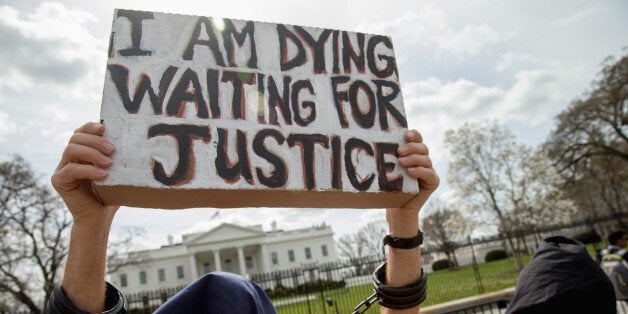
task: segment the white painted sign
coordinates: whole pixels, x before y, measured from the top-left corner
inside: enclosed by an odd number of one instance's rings
[[[371,208],[400,206],[418,192],[418,185],[397,163],[396,152],[407,126],[392,43],[389,37],[335,30],[248,21],[137,11],[115,10],[100,117],[107,127],[105,137],[117,146],[109,178],[95,184],[95,190],[106,204],[164,208],[209,207],[330,207]]]

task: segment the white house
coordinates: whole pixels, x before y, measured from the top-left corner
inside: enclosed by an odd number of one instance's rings
[[[337,261],[337,256],[331,227],[324,224],[308,228],[285,231],[277,228],[276,223],[272,223],[272,230],[264,231],[260,225],[245,227],[225,223],[209,231],[182,236],[182,242],[175,244],[169,239],[170,243],[158,249],[140,252],[146,257],[146,262],[136,265],[123,267],[111,275],[110,281],[125,294],[186,285],[208,272],[218,270],[246,275],[260,274],[289,269],[310,264]]]

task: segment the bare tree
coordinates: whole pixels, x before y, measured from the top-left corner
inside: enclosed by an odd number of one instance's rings
[[[573,210],[558,191],[559,180],[548,158],[542,151],[535,152],[530,148],[516,143],[512,134],[496,122],[480,124],[467,123],[457,130],[449,130],[446,134],[446,142],[450,148],[452,158],[449,165],[449,181],[455,187],[461,200],[473,210],[483,211],[489,209],[497,218],[500,234],[504,236],[512,251],[518,269],[522,269],[523,265],[521,259],[520,252],[527,244],[523,240],[521,230],[548,222],[539,220],[544,214],[546,219],[554,219],[570,218]]]
[[[624,229],[628,226],[621,218],[621,213],[625,213],[627,209],[626,204],[628,201],[628,163],[612,156],[599,156],[591,160],[583,177],[579,180],[577,185],[583,185],[593,189],[596,193],[595,198],[605,206],[596,207],[600,212],[614,215],[622,228]]]
[[[425,240],[428,244],[433,245],[446,255],[448,260],[453,262],[450,267],[457,267],[458,263],[455,251],[456,245],[456,241],[462,240],[473,228],[474,222],[468,218],[463,216],[459,210],[454,209],[439,198],[433,198],[429,203],[422,215],[421,223],[421,229],[425,235]]]
[[[569,196],[576,204],[580,217],[586,219],[593,219],[599,216],[612,215],[616,217],[619,227],[624,229],[628,226],[620,214],[625,213],[627,209],[626,205],[628,201],[628,169],[625,162],[619,159],[608,156],[595,156],[586,162],[586,167],[582,167],[579,178],[567,184],[564,188],[565,194]]]
[[[358,237],[359,241],[363,242],[365,247],[365,251],[367,255],[372,255],[383,254],[383,239],[388,232],[388,224],[384,219],[380,219],[369,222],[365,225],[360,228],[358,232]]]
[[[583,167],[586,168],[586,162],[595,156],[606,155],[621,159],[624,163],[628,162],[628,56],[624,56],[616,62],[613,57],[608,57],[598,79],[592,83],[593,90],[582,99],[575,99],[567,109],[560,113],[556,118],[558,122],[548,141],[547,145],[559,168],[560,172],[566,174],[571,181],[577,179]]]
[[[449,181],[458,191],[458,196],[474,210],[485,210],[486,205],[498,218],[500,229],[500,233],[505,236],[515,258],[516,266],[519,270],[523,268],[521,257],[514,243],[514,236],[509,229],[505,214],[509,209],[505,203],[508,197],[507,186],[505,175],[506,163],[511,163],[517,149],[512,136],[496,122],[483,125],[467,123],[457,130],[447,130],[445,140],[451,151],[451,160],[449,164]]]
[[[349,261],[355,268],[356,275],[363,275],[362,264],[362,260],[367,256],[365,253],[365,247],[364,242],[360,241],[357,233],[341,236],[337,242],[337,246],[340,252],[340,256],[348,259]]]
[[[340,238],[337,243],[337,246],[340,252],[340,256],[348,259],[350,263],[356,268],[356,274],[361,275],[371,273],[371,267],[365,267],[366,258],[382,254],[382,241],[387,231],[387,224],[385,220],[375,220],[364,225],[354,233],[346,235]]]
[[[62,204],[58,196],[50,190],[48,186],[39,182],[27,162],[18,156],[14,156],[10,161],[0,163],[0,235],[3,239],[0,245],[0,292],[13,298],[16,304],[20,304],[21,308],[33,312],[42,312],[42,306],[52,293],[55,282],[58,278],[60,269],[67,253],[67,234],[71,223],[71,219]]]
[[[598,77],[592,84],[592,90],[579,99],[574,100],[567,108],[556,117],[557,125],[545,144],[560,173],[565,180],[565,190],[576,203],[580,212],[586,213],[584,218],[593,218],[601,214],[609,213],[616,216],[621,226],[625,228],[626,224],[619,214],[626,211],[628,170],[628,88],[628,54],[617,60],[612,57],[607,58]]]
[[[140,250],[140,246],[137,242],[137,240],[145,235],[145,228],[134,226],[122,226],[120,231],[110,238],[107,251],[107,274],[112,274],[124,267],[142,264],[150,261],[150,257],[147,251]]]

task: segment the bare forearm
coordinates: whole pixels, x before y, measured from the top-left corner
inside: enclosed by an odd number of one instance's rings
[[[110,227],[110,223],[100,223],[96,224],[80,223],[75,222],[72,228],[70,244],[64,275],[62,286],[66,295],[78,309],[94,313],[98,313],[104,311],[105,289],[105,274],[106,252],[108,238]]]
[[[390,208],[386,210],[386,218],[391,236],[399,238],[409,239],[417,236],[419,224],[419,212],[429,197],[438,187],[440,180],[433,168],[431,160],[428,155],[429,150],[423,142],[421,134],[414,129],[405,134],[404,138],[407,143],[399,147],[399,164],[404,167],[410,176],[418,180],[419,188],[419,193],[400,208]],[[416,283],[421,290],[417,291],[417,303],[425,298],[425,281],[421,277],[421,270],[420,247],[408,248],[388,248],[388,265],[386,275],[386,285],[393,287],[401,287]],[[419,313],[419,304],[413,308],[404,310],[394,310],[383,307],[381,313]],[[416,303],[410,303],[409,306]]]
[[[388,247],[388,264],[386,276],[386,285],[398,287],[407,285],[417,281],[421,275],[421,271],[420,248],[406,249],[398,249]],[[387,209],[387,216],[389,223],[390,234],[395,237],[406,238],[416,237],[418,230],[418,213],[415,211],[399,209]],[[394,310],[382,307],[382,313],[418,313],[419,306],[406,310]]]

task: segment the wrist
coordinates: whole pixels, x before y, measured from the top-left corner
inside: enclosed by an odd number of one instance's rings
[[[400,208],[388,208],[386,214],[386,218],[388,222],[390,235],[396,237],[405,238],[416,237],[419,223],[418,211],[411,210]]]
[[[62,286],[68,299],[78,308],[90,312],[101,313],[104,307],[105,292],[105,283],[106,251],[113,215],[103,215],[77,216],[72,226],[69,246]],[[101,219],[96,219],[95,216],[100,216]]]
[[[99,206],[92,208],[87,208],[79,212],[75,212],[71,211],[73,216],[73,222],[74,226],[83,227],[87,229],[94,228],[98,230],[103,229],[109,229],[112,223],[118,208],[111,206]]]
[[[114,213],[105,213],[101,212],[101,214],[85,215],[80,215],[74,216],[74,218],[71,230],[71,240],[80,243],[85,241],[90,242],[96,245],[96,243],[108,243],[108,237],[113,221]],[[106,210],[101,208],[100,211]]]

